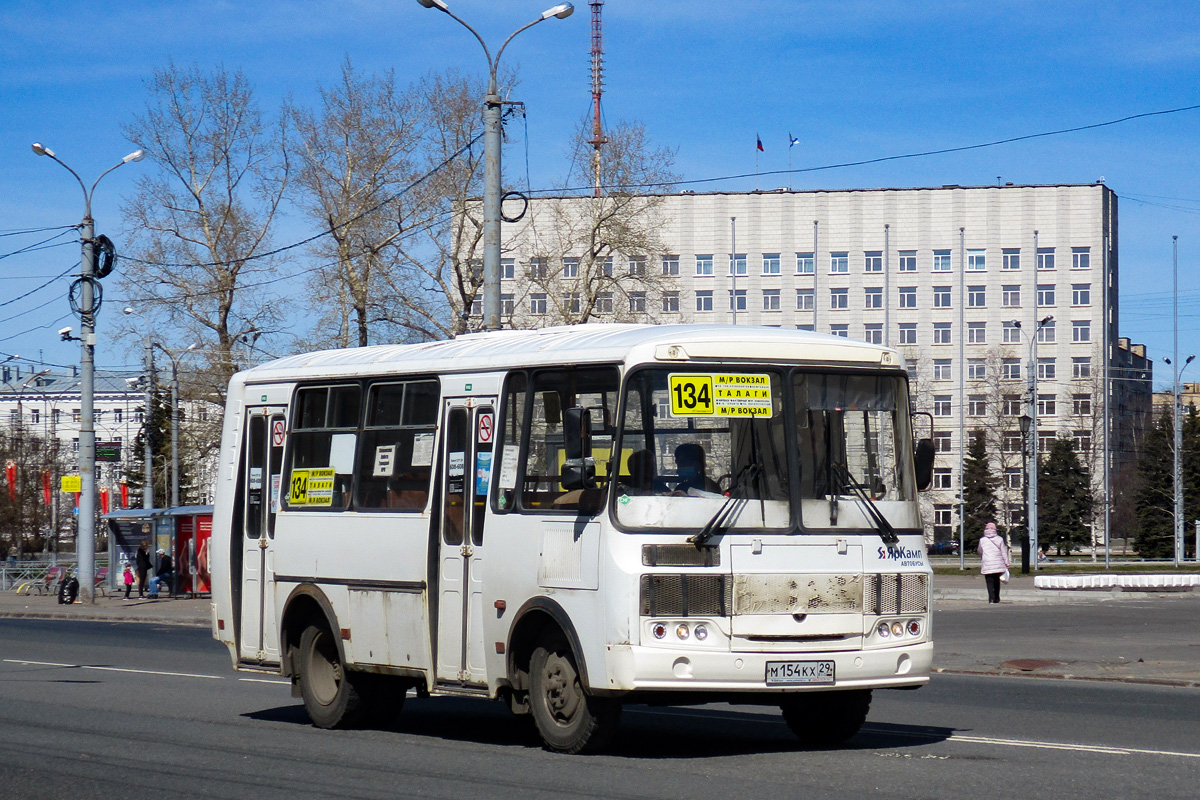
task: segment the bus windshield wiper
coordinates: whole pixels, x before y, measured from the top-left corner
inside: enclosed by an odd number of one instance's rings
[[[698,533],[691,537],[687,541],[698,546],[702,545],[711,537],[725,532],[740,507],[737,501],[746,500],[747,490],[761,471],[761,466],[756,463],[751,463],[742,468],[725,500],[706,524]]]
[[[855,498],[861,505],[867,517],[871,520],[885,545],[894,545],[898,543],[899,539],[894,529],[880,510],[864,489],[863,485],[854,479],[845,464],[838,463],[833,465],[834,469]]]

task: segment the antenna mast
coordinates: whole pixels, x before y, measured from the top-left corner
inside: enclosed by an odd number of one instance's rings
[[[592,162],[594,185],[594,195],[599,197],[601,185],[601,164],[600,147],[608,141],[603,134],[600,107],[603,90],[603,45],[601,11],[604,4],[602,0],[590,0],[589,4],[592,11],[591,34],[591,60],[593,111],[592,139],[588,141],[593,146]]]

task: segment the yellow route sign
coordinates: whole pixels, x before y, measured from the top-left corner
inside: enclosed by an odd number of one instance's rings
[[[288,499],[291,506],[332,506],[332,501],[335,472],[333,467],[310,469],[293,469],[291,475]]]
[[[671,408],[671,416],[730,417],[772,416],[771,376],[767,374],[731,374],[711,373],[707,374],[669,374],[668,379]]]
[[[61,477],[60,481],[61,485],[61,491],[65,493],[80,493],[82,490],[82,480],[80,475],[68,475]]]

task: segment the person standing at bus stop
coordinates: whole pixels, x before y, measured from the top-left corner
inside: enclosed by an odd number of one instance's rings
[[[147,586],[147,578],[151,565],[151,560],[148,548],[150,544],[146,541],[142,541],[136,554],[136,568],[137,572],[139,597],[143,597]]]
[[[979,540],[978,551],[981,558],[981,572],[985,578],[988,593],[989,603],[1000,603],[1000,587],[1002,575],[1007,572],[1010,565],[1009,551],[994,522],[988,522],[985,527],[984,534]]]

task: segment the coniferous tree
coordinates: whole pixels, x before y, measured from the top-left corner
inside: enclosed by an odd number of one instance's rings
[[[1147,432],[1143,441],[1143,453],[1139,465],[1141,490],[1136,502],[1136,515],[1138,527],[1133,549],[1144,558],[1163,558],[1173,556],[1173,422],[1171,410],[1167,407]]]
[[[1046,549],[1056,548],[1058,555],[1067,555],[1075,546],[1087,546],[1091,541],[1089,523],[1092,519],[1094,501],[1088,472],[1077,456],[1073,441],[1065,437],[1055,438],[1047,455],[1039,466],[1038,487],[1038,533],[1039,545],[1045,545]]]
[[[997,507],[996,492],[998,480],[990,468],[987,450],[987,440],[983,430],[975,429],[970,433],[968,449],[964,461],[964,471],[963,482],[966,519],[965,523],[964,544],[967,552],[973,552],[987,522],[995,521]]]

